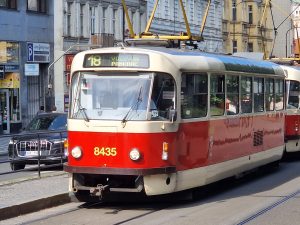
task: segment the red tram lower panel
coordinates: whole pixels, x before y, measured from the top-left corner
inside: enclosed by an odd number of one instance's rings
[[[243,117],[233,117],[208,121],[188,122],[179,124],[177,132],[170,132],[166,131],[151,133],[102,132],[98,131],[89,132],[69,131],[68,135],[69,143],[69,152],[76,147],[82,148],[82,155],[78,160],[70,156],[68,162],[65,166],[65,170],[72,173],[72,189],[75,194],[87,190],[91,187],[95,188],[99,186],[122,192],[142,191],[149,195],[164,194],[204,185],[251,169],[281,159],[284,147],[284,113]],[[138,149],[141,155],[140,160],[134,161],[129,156],[132,149]],[[101,192],[102,188],[99,188],[97,192]],[[167,157],[162,156],[167,152]]]

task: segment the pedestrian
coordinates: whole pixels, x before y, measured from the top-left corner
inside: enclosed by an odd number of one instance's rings
[[[37,111],[37,115],[44,113],[45,113],[45,110],[43,105],[41,106],[40,107],[40,108],[38,112]]]

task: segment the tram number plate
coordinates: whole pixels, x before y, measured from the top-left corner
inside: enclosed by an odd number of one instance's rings
[[[26,151],[26,156],[37,156],[38,155],[38,151]]]
[[[117,154],[117,148],[113,147],[94,147],[94,155],[97,156],[116,156]]]

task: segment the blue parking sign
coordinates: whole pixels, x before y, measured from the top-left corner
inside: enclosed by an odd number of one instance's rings
[[[33,62],[34,57],[33,48],[33,43],[27,43],[27,53],[28,53],[27,57],[27,61],[29,62]]]

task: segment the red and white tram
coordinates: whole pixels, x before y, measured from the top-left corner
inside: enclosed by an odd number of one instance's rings
[[[195,51],[154,47],[124,47],[119,47],[90,50],[78,53],[73,60],[71,74],[70,105],[68,124],[68,146],[69,158],[63,169],[70,173],[70,195],[81,201],[87,201],[117,192],[137,192],[149,196],[176,192],[208,184],[280,160],[284,150],[284,122],[285,118],[284,89],[284,71],[280,66],[274,63],[221,55],[208,54]]]
[[[300,107],[299,103],[300,89],[300,68],[293,66],[282,66],[286,74],[286,101],[287,103],[286,108],[285,131],[286,152],[296,152],[300,151]]]

